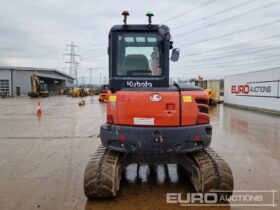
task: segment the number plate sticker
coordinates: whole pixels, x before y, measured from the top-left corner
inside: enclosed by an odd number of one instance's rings
[[[140,118],[134,117],[134,124],[137,125],[154,125],[154,118]]]

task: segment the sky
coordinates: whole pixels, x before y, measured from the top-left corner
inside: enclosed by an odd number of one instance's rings
[[[165,24],[169,26],[174,43],[174,47],[180,48],[180,58],[178,62],[170,64],[170,73],[172,78],[188,79],[197,77],[199,75],[206,79],[220,79],[227,75],[277,67],[280,67],[280,0],[152,0],[102,0],[84,0],[80,1],[62,0],[0,0],[0,66],[13,66],[36,67],[55,68],[69,74],[69,67],[65,63],[68,58],[62,55],[67,52],[65,46],[73,41],[80,48],[76,48],[76,53],[81,55],[78,76],[81,81],[89,82],[89,68],[93,68],[93,83],[100,83],[100,76],[103,84],[108,78],[108,66],[107,47],[108,33],[112,25],[122,24],[121,10],[125,9],[129,10],[128,24],[147,24],[146,12],[150,10],[154,12],[153,24]]]

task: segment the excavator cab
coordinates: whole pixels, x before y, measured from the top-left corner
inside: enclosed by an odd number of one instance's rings
[[[108,50],[109,56],[109,75],[110,79],[109,84],[109,89],[113,91],[118,91],[124,88],[140,88],[169,87],[169,51],[173,48],[169,28],[164,25],[152,25],[151,22],[152,13],[146,13],[150,21],[147,25],[127,25],[126,18],[130,13],[123,11],[124,18],[124,25],[116,25],[111,28],[109,35],[109,46]],[[173,49],[171,57],[173,61],[177,61],[179,57],[179,49]]]

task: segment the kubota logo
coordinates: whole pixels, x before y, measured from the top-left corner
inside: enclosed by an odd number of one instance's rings
[[[159,102],[161,99],[162,98],[161,95],[160,95],[156,93],[155,93],[150,96],[150,100],[154,102]]]
[[[139,81],[141,82],[137,81],[127,81],[126,85],[128,86],[126,87],[142,87],[146,88],[149,87],[153,87],[153,84],[151,82],[145,81]]]

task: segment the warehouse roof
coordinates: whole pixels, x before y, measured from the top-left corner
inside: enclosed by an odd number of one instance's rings
[[[55,72],[59,74],[74,80],[75,79],[71,76],[65,73],[53,68],[45,68],[29,67],[24,67],[8,66],[0,66],[0,70],[13,70],[30,71],[46,71]]]

